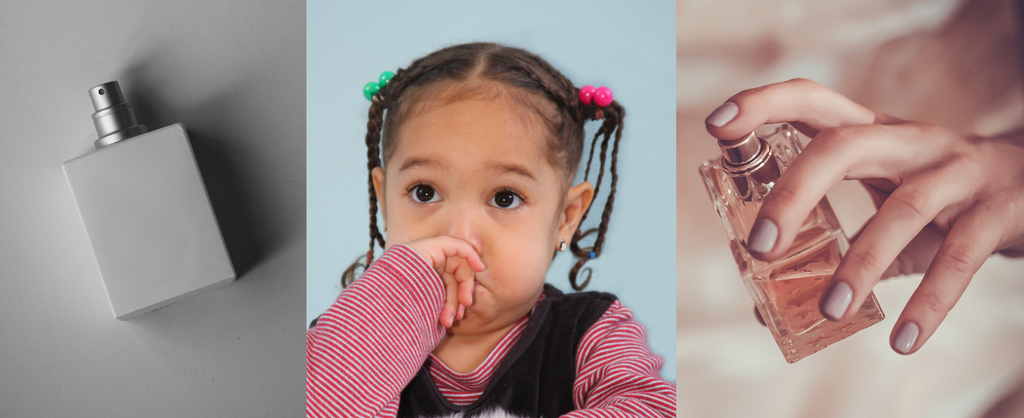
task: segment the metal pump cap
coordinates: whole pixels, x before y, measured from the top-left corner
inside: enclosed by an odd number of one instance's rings
[[[761,153],[762,149],[761,139],[756,136],[753,131],[743,137],[731,140],[719,140],[719,144],[726,161],[731,165],[736,166],[741,166],[755,159]]]
[[[147,132],[146,126],[138,123],[132,106],[126,102],[117,81],[111,81],[92,88],[88,91],[95,111],[92,116],[99,138],[94,144],[97,149]]]
[[[719,140],[719,144],[723,154],[722,161],[723,170],[734,178],[738,189],[746,193],[747,187],[745,178],[748,177],[763,184],[773,183],[781,175],[781,171],[776,160],[773,155],[771,146],[767,141],[752,132],[743,137],[731,140]]]

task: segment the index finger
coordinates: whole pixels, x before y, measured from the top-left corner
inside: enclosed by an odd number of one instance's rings
[[[706,128],[711,135],[722,140],[730,140],[740,138],[762,125],[771,123],[790,122],[805,134],[812,137],[823,129],[846,126],[876,123],[876,113],[811,80],[798,78],[743,91],[733,96],[713,112],[706,120]]]
[[[441,247],[446,257],[457,257],[465,259],[472,270],[478,272],[482,272],[485,268],[479,255],[472,245],[463,240],[452,237],[440,237],[449,240],[454,245],[445,245]]]
[[[788,253],[790,246],[802,229],[805,223],[829,190],[844,179],[891,178],[895,170],[907,175],[931,160],[915,153],[917,143],[906,139],[914,127],[877,125],[860,125],[822,131],[789,166],[776,181],[769,194],[765,197],[748,237],[747,245],[752,255],[761,260],[774,260]]]
[[[447,258],[452,257],[458,257],[466,260],[472,270],[479,272],[483,271],[485,268],[479,255],[473,246],[469,243],[465,241],[454,237],[446,236],[435,237],[415,240],[409,244],[422,253],[420,254],[440,273],[444,268]]]

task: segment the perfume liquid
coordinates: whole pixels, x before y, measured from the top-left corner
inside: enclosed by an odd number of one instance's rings
[[[719,141],[724,156],[705,162],[699,170],[730,241],[730,246],[743,281],[787,361],[793,363],[882,320],[884,316],[873,294],[868,297],[852,319],[842,322],[833,322],[822,316],[819,310],[819,299],[831,283],[833,274],[849,244],[827,199],[823,198],[808,216],[787,254],[772,262],[759,261],[748,252],[746,241],[764,198],[770,191],[779,176],[800,152],[802,148],[795,129],[786,123],[775,127],[764,127],[763,136],[752,133],[746,137],[730,141]]]
[[[118,319],[129,319],[208,290],[227,285],[235,279],[235,275],[184,127],[180,123],[148,132],[145,126],[138,124],[132,107],[124,99],[117,82],[107,82],[88,91],[95,109],[93,120],[100,137],[95,143],[96,151],[65,162],[63,168],[92,246],[113,315]]]

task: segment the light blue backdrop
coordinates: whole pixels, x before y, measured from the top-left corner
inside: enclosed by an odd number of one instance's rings
[[[628,112],[619,157],[619,187],[603,256],[587,264],[595,273],[589,289],[615,293],[647,328],[651,349],[665,359],[662,376],[675,381],[675,2],[553,2],[531,1],[503,2],[341,2],[309,1],[307,11],[307,322],[323,312],[340,293],[339,275],[368,245],[368,214],[365,133],[369,103],[361,94],[363,85],[385,71],[407,66],[414,59],[451,44],[475,41],[492,41],[523,48],[544,57],[578,85],[609,86]],[[556,258],[546,280],[564,290],[570,289],[567,274],[573,259],[565,253]],[[595,226],[605,199],[603,191],[585,227]],[[596,130],[597,123],[589,123],[588,134]]]

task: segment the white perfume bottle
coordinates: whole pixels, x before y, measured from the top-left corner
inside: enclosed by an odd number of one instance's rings
[[[176,124],[147,133],[144,125],[138,124],[131,105],[126,103],[116,80],[91,88],[89,93],[96,112],[92,115],[99,137],[95,143],[96,151],[65,162],[63,168],[72,191],[95,255],[102,279],[114,316],[122,320],[133,318],[202,292],[227,285],[234,280],[235,274],[232,266],[184,127]]]

